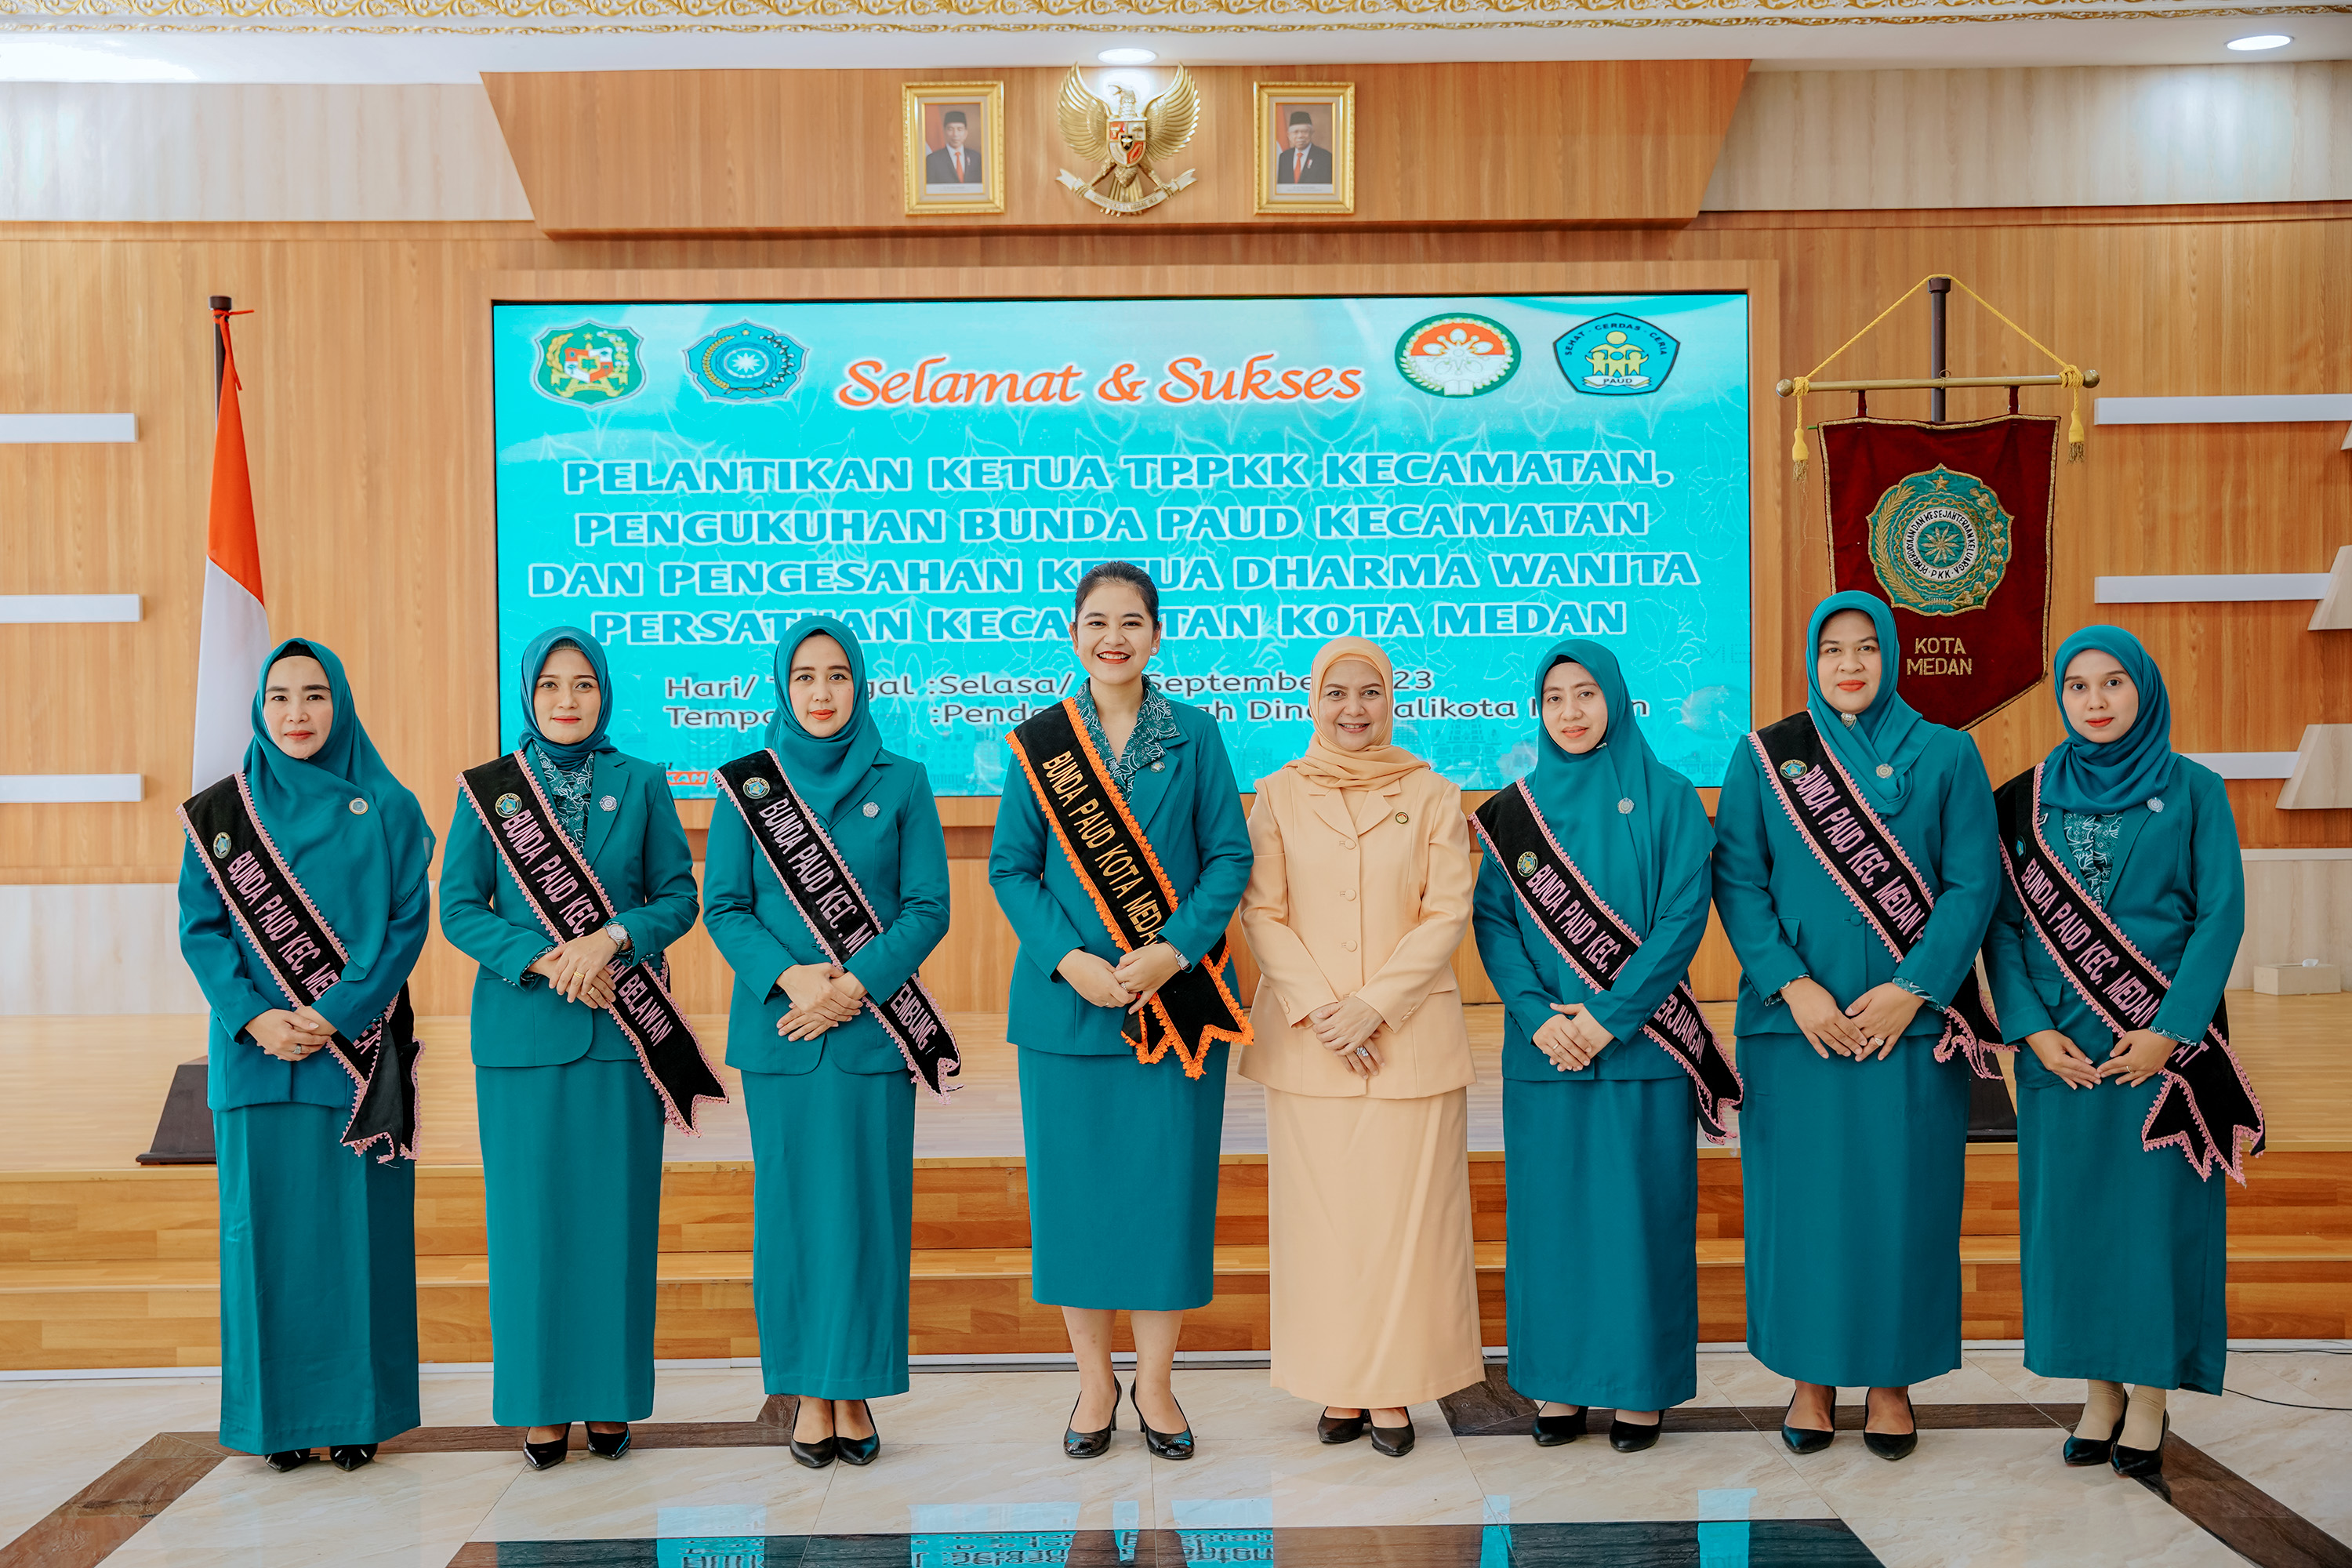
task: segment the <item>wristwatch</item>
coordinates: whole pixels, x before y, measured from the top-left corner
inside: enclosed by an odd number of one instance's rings
[[[632,947],[632,939],[626,929],[617,921],[608,922],[601,931],[614,942],[616,952],[626,952]]]

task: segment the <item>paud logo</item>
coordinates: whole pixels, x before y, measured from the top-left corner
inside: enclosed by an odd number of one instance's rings
[[[1954,616],[1983,607],[2002,579],[2012,554],[2013,522],[1989,485],[1976,477],[1940,466],[1906,477],[1884,491],[1868,518],[1871,560],[1893,603],[1922,615]]]
[[[1408,329],[1396,343],[1396,365],[1402,376],[1414,387],[1434,395],[1458,397],[1478,395],[1499,387],[1510,379],[1519,363],[1520,349],[1514,336],[1501,323],[1479,315],[1455,314],[1429,318]]]
[[[1655,391],[1666,381],[1679,352],[1679,341],[1651,323],[1630,315],[1615,314],[1592,319],[1557,339],[1554,349],[1562,372],[1574,390],[1594,395],[1619,396],[1643,395]]]
[[[688,374],[707,398],[725,402],[756,402],[783,397],[797,382],[805,358],[805,349],[782,332],[746,321],[705,336],[684,352]]]
[[[560,402],[580,405],[606,404],[625,399],[641,390],[645,382],[640,336],[632,331],[589,321],[551,330],[538,338],[533,380],[538,391]]]

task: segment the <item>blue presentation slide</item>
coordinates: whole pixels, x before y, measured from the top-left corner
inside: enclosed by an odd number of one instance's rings
[[[1533,669],[1549,644],[1590,636],[1618,655],[1654,750],[1700,785],[1716,784],[1749,719],[1751,673],[1748,300],[1725,294],[494,305],[501,726],[511,743],[522,647],[549,625],[585,626],[610,649],[619,748],[666,765],[680,795],[709,795],[717,765],[754,748],[774,706],[773,644],[803,615],[836,616],[866,642],[871,701],[887,746],[923,762],[940,795],[997,794],[1004,778],[1006,730],[1073,690],[1072,592],[1091,563],[1130,559],[1162,584],[1166,634],[1154,679],[1221,719],[1244,787],[1298,754],[1310,736],[1306,683],[1314,650],[1340,633],[1378,639],[1397,665],[1397,739],[1464,788],[1499,788],[1533,766]]]

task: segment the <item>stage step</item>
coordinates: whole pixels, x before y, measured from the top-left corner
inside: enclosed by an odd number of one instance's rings
[[[46,1369],[217,1364],[215,1217],[210,1170],[0,1173],[0,1368]],[[1067,1348],[1058,1310],[1029,1299],[1024,1171],[1018,1159],[928,1161],[916,1170],[916,1241],[911,1293],[912,1350],[920,1354],[1051,1352]],[[2281,1152],[2253,1163],[2248,1189],[2231,1188],[2230,1331],[2239,1337],[2352,1338],[2352,1152]],[[757,1355],[751,1288],[751,1170],[739,1162],[671,1166],[666,1173],[656,1353],[677,1360]],[[489,1360],[479,1168],[425,1166],[418,1173],[420,1326],[426,1361]],[[1265,1349],[1267,1327],[1265,1166],[1261,1157],[1228,1156],[1221,1183],[1215,1302],[1187,1318],[1187,1349]],[[2013,1149],[1972,1148],[1963,1237],[1964,1333],[1974,1339],[2021,1335]],[[1746,1337],[1738,1159],[1710,1150],[1702,1157],[1699,1230],[1701,1338],[1717,1342]],[[1485,1342],[1503,1343],[1503,1160],[1485,1152],[1471,1160]]]

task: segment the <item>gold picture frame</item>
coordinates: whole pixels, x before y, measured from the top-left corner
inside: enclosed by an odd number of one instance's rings
[[[1354,86],[1352,82],[1277,83],[1255,83],[1255,212],[1260,215],[1354,214],[1355,205],[1353,184],[1355,142]],[[1306,146],[1299,147],[1293,137],[1296,128],[1307,131]]]
[[[907,216],[997,215],[1004,211],[1003,83],[989,82],[928,82],[901,84],[904,112],[904,210]],[[977,165],[963,172],[979,175],[976,179],[956,179],[952,163],[958,152]],[[966,128],[964,142],[953,142],[951,126],[960,122]]]

